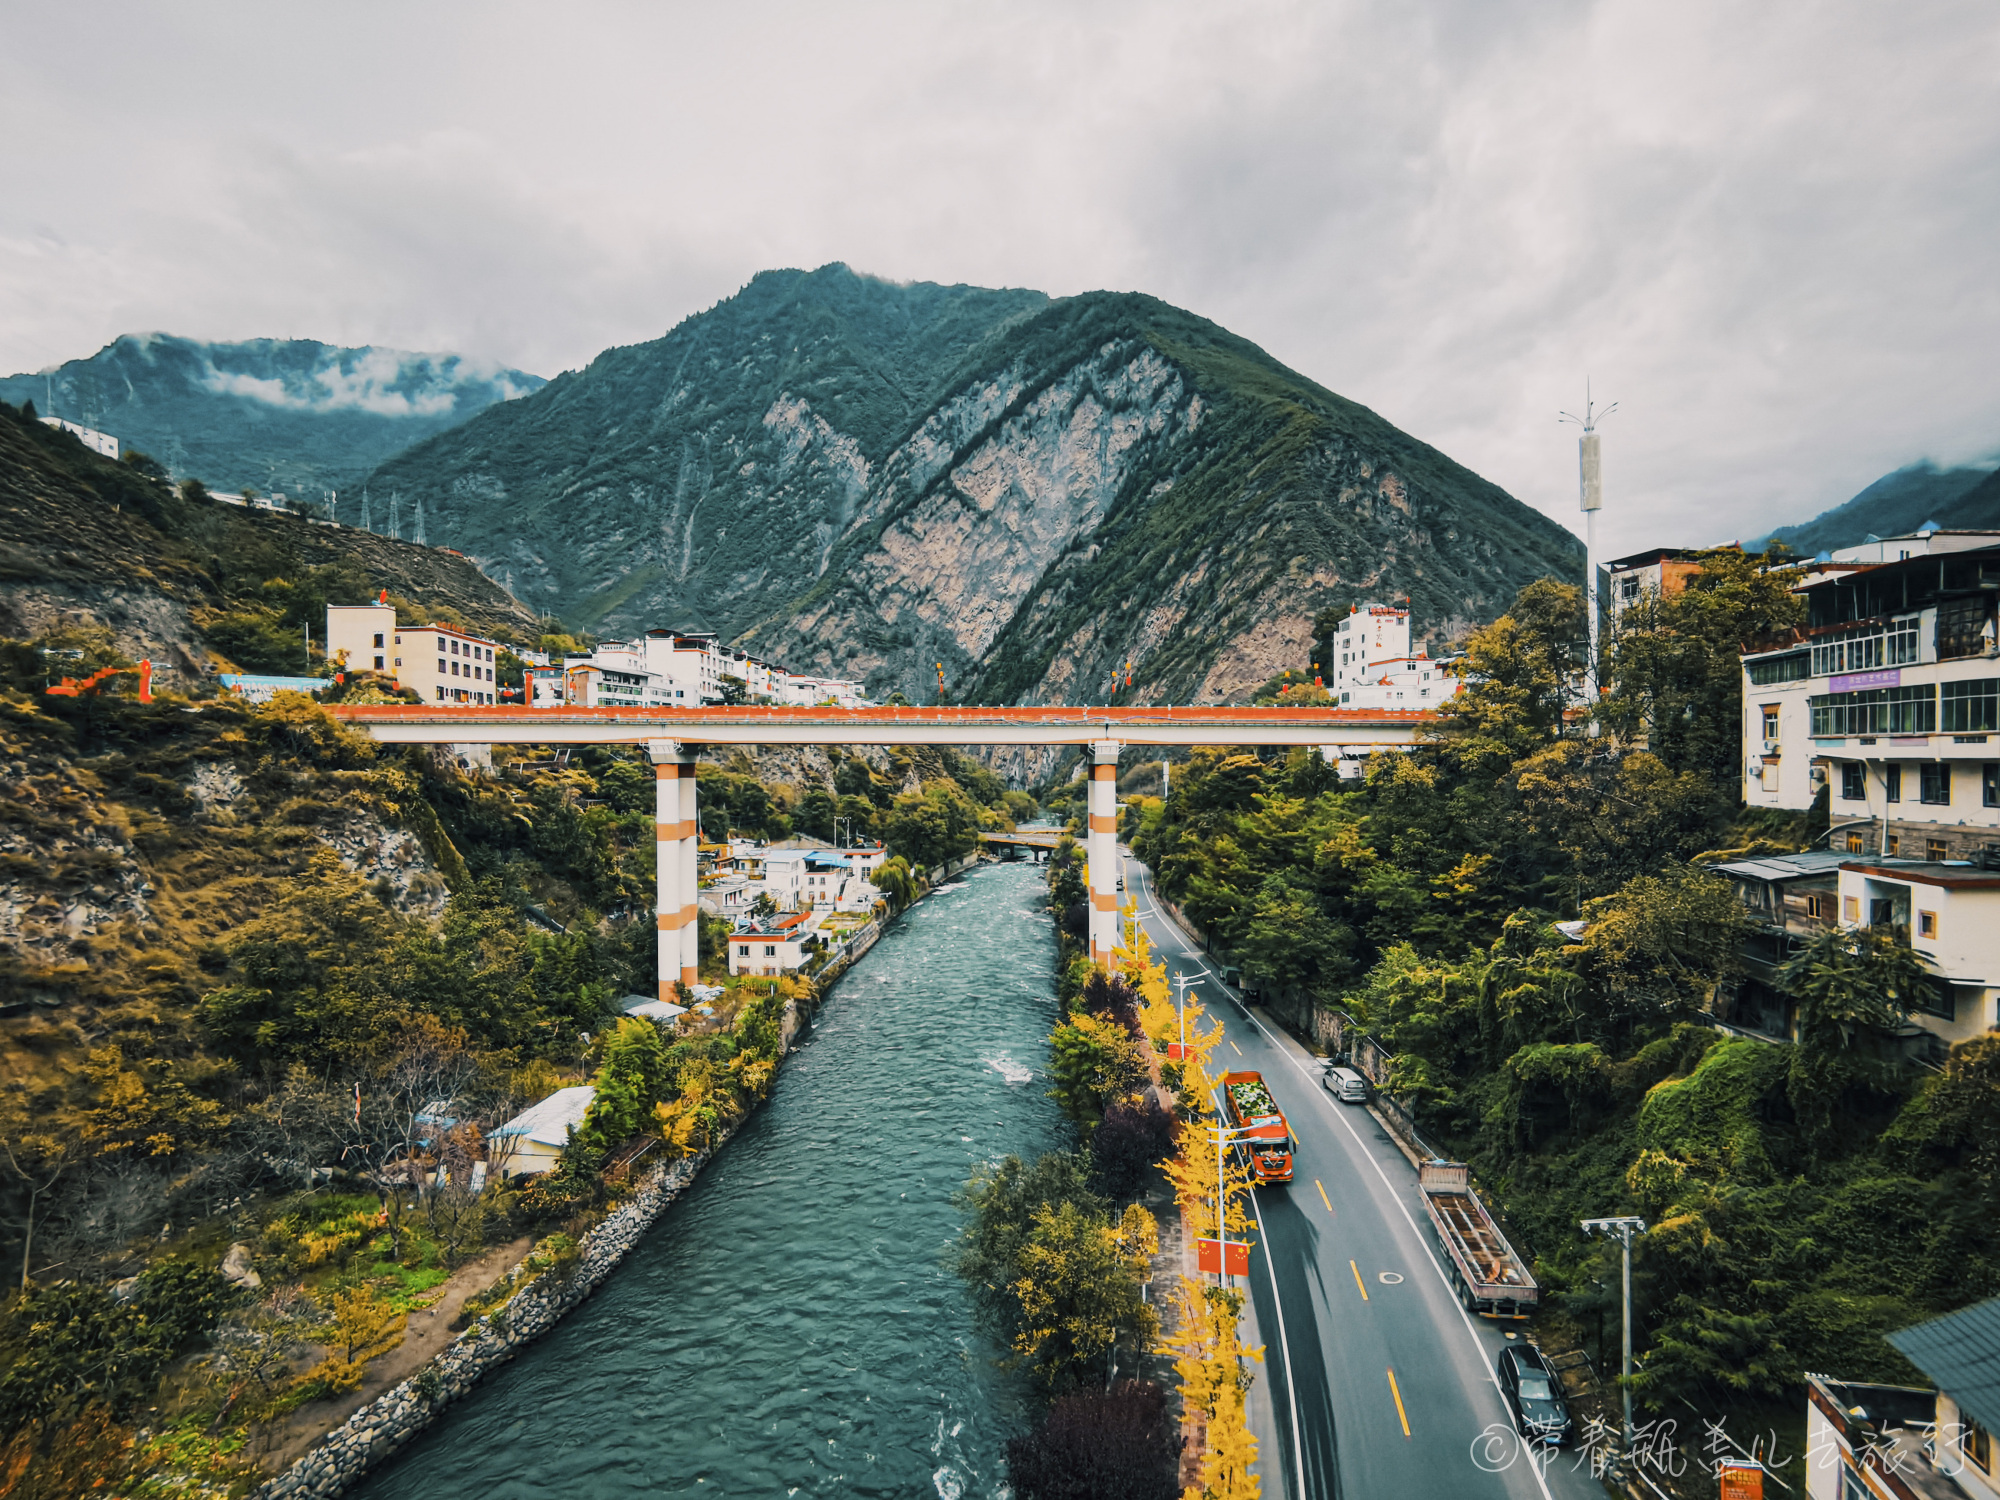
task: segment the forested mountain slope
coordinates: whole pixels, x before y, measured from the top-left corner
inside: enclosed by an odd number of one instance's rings
[[[88,358],[70,361],[51,371],[0,378],[0,401],[35,403],[41,416],[60,416],[107,432],[156,457],[178,477],[200,477],[210,488],[235,493],[247,486],[318,502],[326,490],[344,491],[384,458],[493,404],[540,388],[543,378],[460,356],[272,338],[220,344],[154,333],[122,336]],[[342,496],[344,518],[360,518],[358,492]],[[386,497],[371,519],[386,531]]]
[[[530,604],[601,632],[702,624],[797,668],[861,676],[875,695],[931,696],[940,662],[959,701],[1093,701],[1128,658],[1142,702],[1234,695],[1309,657],[1315,614],[1364,599],[1410,594],[1423,632],[1445,637],[1492,615],[1529,578],[1580,567],[1580,547],[1562,528],[1364,408],[1319,387],[1218,326],[1143,295],[1096,293],[1053,301],[1035,292],[885,283],[835,267],[763,273],[739,294],[651,343],[621,349],[385,463],[369,484],[424,502],[431,538],[465,550]]]
[[[1780,528],[1755,546],[1781,541],[1793,552],[1809,557],[1818,552],[1858,544],[1868,535],[1889,536],[1910,532],[1931,519],[1954,529],[1978,529],[2000,523],[2000,489],[1989,483],[1993,475],[1984,469],[1964,467],[1940,468],[1928,461],[1904,467],[1875,481],[1850,500],[1800,525]],[[1987,497],[1983,505],[1974,498],[1983,489]]]
[[[537,631],[535,617],[463,557],[342,527],[318,526],[296,516],[245,509],[185,495],[139,468],[102,459],[72,437],[0,404],[0,635],[26,639],[77,628],[109,630],[112,645],[127,656],[151,658],[167,682],[191,683],[222,663],[260,672],[305,670],[304,626],[323,645],[326,602],[359,602],[383,589],[429,618],[451,618],[504,639],[527,639]]]

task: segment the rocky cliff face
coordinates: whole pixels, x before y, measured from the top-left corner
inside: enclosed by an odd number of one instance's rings
[[[587,370],[488,412],[383,466],[370,485],[424,498],[434,540],[463,549],[528,602],[607,635],[659,625],[704,625],[792,668],[862,677],[873,695],[932,699],[939,662],[956,702],[1101,702],[1130,661],[1133,699],[1177,703],[1233,698],[1284,667],[1306,667],[1317,613],[1376,598],[1410,595],[1422,634],[1444,639],[1495,613],[1532,577],[1580,569],[1580,545],[1560,527],[1370,412],[1308,381],[1217,326],[1144,296],[1101,294],[1051,301],[1036,293],[886,284],[838,268],[770,274],[655,343],[607,352]]]

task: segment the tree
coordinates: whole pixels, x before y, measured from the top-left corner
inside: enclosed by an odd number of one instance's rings
[[[1569,861],[1579,895],[1600,893],[1673,860],[1687,860],[1708,846],[1726,803],[1711,780],[1693,770],[1676,772],[1648,751],[1624,751],[1574,739],[1556,743],[1516,763],[1510,778],[1533,827],[1553,841]]]
[[[1112,1198],[1124,1198],[1140,1190],[1148,1171],[1173,1155],[1175,1126],[1172,1114],[1149,1097],[1129,1102],[1113,1102],[1090,1140],[1094,1179]]]
[[[1896,932],[1874,929],[1834,928],[1818,934],[1778,970],[1781,988],[1797,1002],[1798,1043],[1802,1050],[1830,1053],[1850,1050],[1865,1033],[1891,1031],[1934,985],[1924,961]]]
[[[1074,1201],[1042,1205],[1034,1209],[1027,1237],[1015,1259],[1016,1277],[1009,1289],[1019,1311],[1011,1348],[1030,1364],[1036,1380],[1057,1391],[1085,1380],[1106,1362],[1121,1335],[1131,1335],[1142,1349],[1158,1332],[1157,1316],[1141,1295],[1139,1281],[1147,1256],[1111,1226],[1105,1216]]]
[[[610,1152],[641,1131],[664,1096],[670,1081],[670,1069],[658,1028],[648,1020],[629,1018],[620,1021],[606,1042],[603,1061],[594,1079],[595,1092],[579,1132],[595,1150]]]
[[[1582,591],[1575,585],[1545,578],[1523,587],[1507,614],[1470,635],[1464,646],[1465,688],[1439,708],[1440,725],[1427,736],[1465,770],[1494,774],[1552,742],[1562,731],[1564,711],[1570,706],[1584,657],[1585,618]]]
[[[915,869],[929,869],[977,849],[981,823],[980,810],[953,781],[939,779],[924,783],[923,792],[897,795],[883,824],[885,839],[891,849],[907,858]]]
[[[1137,1044],[1127,1029],[1115,1021],[1077,1012],[1070,1021],[1057,1027],[1050,1038],[1052,1088],[1048,1093],[1074,1122],[1087,1129],[1102,1119],[1106,1106],[1134,1091],[1145,1078],[1146,1069]]]
[[[1727,547],[1705,550],[1694,559],[1699,568],[1677,594],[1642,598],[1620,611],[1605,676],[1611,690],[1602,703],[1604,720],[1626,741],[1642,740],[1670,771],[1697,773],[1719,788],[1735,786],[1741,759],[1743,648],[1784,634],[1804,619],[1805,601],[1791,590],[1798,577],[1782,559]]]

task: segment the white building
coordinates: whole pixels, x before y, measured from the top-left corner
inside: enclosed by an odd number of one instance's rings
[[[729,973],[772,977],[801,968],[808,956],[823,940],[817,929],[818,916],[809,909],[766,921],[748,920],[729,936]]]
[[[1918,551],[1889,562],[1820,575],[1799,590],[1809,605],[1806,627],[1743,655],[1743,797],[1748,805],[1803,810],[1826,787],[1835,849],[1935,860],[1966,858],[2000,840],[2000,642],[1996,642],[1996,600],[2000,600],[2000,546]],[[1937,541],[1921,535],[1878,545]]]
[[[1424,652],[1412,652],[1410,612],[1406,607],[1371,605],[1356,606],[1336,625],[1331,644],[1332,661],[1322,664],[1322,675],[1338,706],[1363,709],[1428,709],[1457,693],[1461,682],[1446,664],[1431,660]]]
[[[501,644],[442,623],[400,628],[385,597],[370,605],[327,607],[326,649],[328,656],[350,670],[370,670],[391,676],[399,687],[413,688],[425,702],[492,704],[498,702],[495,663]]]
[[[1932,1050],[1940,1056],[1947,1046],[2000,1027],[2000,870],[1987,870],[1965,862],[1849,858],[1840,865],[1837,886],[1837,921],[1845,928],[1882,927],[1896,931],[1924,961],[1937,982],[1930,1002],[1912,1010],[1909,1020],[1938,1039]]]
[[[58,417],[41,417],[42,423],[74,435],[93,451],[114,461],[120,458],[120,441],[113,436]]]
[[[595,1095],[593,1086],[579,1085],[559,1090],[487,1134],[488,1156],[499,1175],[513,1177],[542,1174],[554,1169],[574,1129],[581,1124]]]

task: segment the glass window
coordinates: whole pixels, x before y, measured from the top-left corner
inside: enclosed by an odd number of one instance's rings
[[[1935,687],[1929,684],[1817,696],[1810,699],[1811,734],[1815,737],[1873,736],[1883,734],[1910,735],[1936,733],[1937,703]]]
[[[1766,705],[1761,708],[1762,737],[1767,740],[1776,740],[1779,736],[1779,707],[1774,705]]]
[[[1862,801],[1866,800],[1865,771],[1864,766],[1857,762],[1846,762],[1841,765],[1842,783],[1841,795],[1844,801]],[[1995,770],[2000,770],[2000,766],[1996,766]]]
[[[1750,663],[1747,668],[1751,683],[1760,686],[1803,680],[1811,675],[1811,653],[1802,651]]]
[[[373,645],[376,649],[384,647],[384,637],[383,633],[374,633],[373,638]]]
[[[1933,939],[1937,936],[1937,914],[1933,912],[1920,910],[1918,914],[1918,936]]]
[[[1950,764],[1941,762],[1929,762],[1920,765],[1920,799],[1923,803],[1935,805],[1950,805]]]
[[[1919,617],[1911,617],[1892,621],[1886,636],[1886,656],[1888,665],[1916,664],[1919,659],[1918,630]]]
[[[1869,629],[1840,636],[1813,646],[1811,650],[1811,671],[1813,676],[1824,676],[1870,670],[1884,666],[1887,653],[1884,634],[1878,626]]]
[[[1987,807],[2000,807],[2000,763],[1988,762],[1982,765],[1982,804]]]
[[[1949,733],[1982,733],[2000,730],[2000,679],[1980,679],[1942,684],[1942,731]]]
[[[1900,802],[1902,789],[1902,766],[1898,764],[1891,764],[1885,767],[1885,796],[1887,801],[1893,803]]]
[[[1847,896],[1842,898],[1842,914],[1843,920],[1851,924],[1859,923],[1859,898],[1854,896]],[[1850,836],[1851,842],[1851,852],[1859,852],[1852,849],[1852,844],[1859,841],[1857,836]]]
[[[1858,830],[1851,830],[1845,834],[1846,852],[1858,854],[1864,852],[1864,834]],[[1854,898],[1847,898],[1850,906]]]

